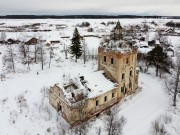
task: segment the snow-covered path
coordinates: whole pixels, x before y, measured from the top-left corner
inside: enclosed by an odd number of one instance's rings
[[[126,99],[122,101],[114,107],[118,107],[119,112],[118,117],[124,116],[126,118],[127,122],[123,130],[124,135],[148,135],[148,133],[150,129],[152,121],[154,121],[159,115],[164,114],[167,112],[169,106],[168,99],[168,98],[164,89],[163,88],[163,84],[162,80],[159,79],[150,75],[140,73],[139,76],[139,86],[143,88],[142,89],[141,91],[126,97]],[[98,119],[96,119],[92,126],[91,130],[90,130],[88,135],[96,134],[93,130],[99,127],[103,128],[104,129],[105,125],[104,120],[104,116],[103,116]],[[106,134],[104,130],[103,129],[103,134]]]
[[[140,93],[136,96],[132,98],[132,100],[126,102],[128,103],[122,103],[121,107],[120,105],[121,110],[120,111],[120,115],[124,115],[125,116],[127,120],[127,124],[125,125],[124,134],[127,135],[146,135],[151,125],[151,122],[158,116],[162,113],[164,113],[168,107],[168,99],[162,86],[162,82],[157,78],[149,76],[151,75],[141,74],[140,72],[139,79],[139,83],[142,88],[142,92]]]

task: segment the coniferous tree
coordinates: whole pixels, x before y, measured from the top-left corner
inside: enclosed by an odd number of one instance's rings
[[[169,70],[170,63],[169,62],[167,54],[164,52],[163,53],[163,48],[160,46],[156,46],[154,49],[149,52],[148,52],[147,56],[147,60],[149,64],[150,65],[154,65],[156,68],[156,76],[160,75],[159,74],[159,70],[164,70],[164,72],[168,72]]]
[[[71,56],[76,58],[76,63],[78,58],[79,60],[79,58],[82,54],[82,48],[80,39],[80,35],[77,28],[75,28],[75,29],[72,40],[70,41],[72,41],[72,45],[70,47],[70,53],[73,55]]]

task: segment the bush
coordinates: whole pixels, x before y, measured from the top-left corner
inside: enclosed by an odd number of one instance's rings
[[[107,25],[112,25],[116,23],[112,21],[108,21]]]
[[[89,32],[93,32],[93,28],[88,28],[87,31]]]
[[[172,116],[167,114],[163,114],[159,116],[157,120],[156,118],[156,120],[152,122],[150,132],[151,135],[169,135],[168,131],[166,130],[167,124],[171,124],[172,120]]]
[[[51,132],[50,128],[47,128],[47,132]]]
[[[103,22],[100,24],[105,25],[107,25]]]
[[[167,132],[163,123],[161,123],[160,119],[155,120],[153,123],[152,121],[151,130],[151,134],[154,135],[165,135]]]
[[[165,124],[170,124],[172,121],[172,116],[167,114],[163,114],[161,117],[162,121],[164,121]]]
[[[77,25],[80,27],[89,27],[90,25],[90,23],[88,22],[81,22],[83,23]]]
[[[166,26],[172,27],[176,27],[180,28],[180,23],[179,22],[175,22],[171,21],[169,22],[168,23],[167,21]]]
[[[157,26],[157,23],[153,21],[150,23],[153,24],[156,26]]]

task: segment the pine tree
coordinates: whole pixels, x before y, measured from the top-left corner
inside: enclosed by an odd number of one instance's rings
[[[70,53],[73,55],[71,56],[76,58],[76,63],[78,58],[79,59],[82,54],[82,48],[80,38],[80,36],[77,28],[75,28],[72,40],[70,41],[72,41],[72,45],[70,47]]]
[[[164,72],[168,72],[170,64],[168,58],[167,54],[164,52],[163,53],[163,48],[160,46],[156,46],[154,49],[149,52],[148,52],[147,56],[147,60],[149,64],[150,65],[154,65],[156,68],[156,76],[158,76],[159,72],[159,70],[163,70]]]

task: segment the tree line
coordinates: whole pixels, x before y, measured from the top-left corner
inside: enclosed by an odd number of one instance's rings
[[[171,27],[175,27],[180,28],[180,22],[176,22],[170,21],[171,22],[167,22],[166,25],[167,26]]]
[[[114,19],[123,18],[159,18],[176,19],[180,18],[179,16],[149,16],[133,15],[64,15],[60,16],[56,15],[7,15],[3,16],[0,16],[0,18],[5,19],[50,19],[48,18],[55,19],[112,19],[116,18]]]

